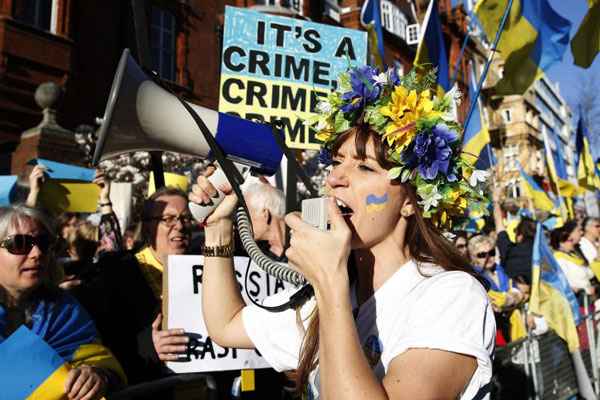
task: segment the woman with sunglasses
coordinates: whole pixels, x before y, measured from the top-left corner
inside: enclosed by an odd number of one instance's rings
[[[473,237],[469,240],[468,247],[472,265],[477,272],[486,280],[489,285],[488,295],[491,299],[496,318],[498,332],[497,341],[497,345],[502,345],[515,340],[523,336],[525,332],[520,312],[517,309],[524,297],[517,287],[505,272],[503,267],[497,261],[495,243],[489,236],[482,234]]]
[[[46,398],[93,399],[101,398],[108,390],[126,381],[118,362],[106,348],[99,344],[96,330],[93,322],[83,308],[70,296],[55,286],[58,277],[50,246],[54,239],[51,235],[53,228],[40,211],[23,206],[0,207],[0,346],[12,346],[11,353],[20,355],[11,359],[1,359],[4,365],[10,365],[16,375],[29,372],[31,379],[16,380],[3,385],[3,392],[9,391],[8,398],[24,398],[38,395]],[[47,359],[48,365],[44,365],[35,349],[48,347],[60,357],[59,366],[55,364],[56,359]],[[30,371],[33,364],[41,370],[47,368],[49,372],[36,374]]]
[[[242,301],[233,269],[232,215],[237,198],[230,194],[208,219],[205,234],[203,285],[203,312],[210,337],[222,346],[257,349],[277,371],[297,370],[298,388],[309,399],[488,399],[495,328],[492,310],[484,289],[467,262],[441,233],[454,219],[464,215],[467,205],[485,208],[482,185],[486,175],[460,158],[459,124],[452,120],[457,101],[456,88],[443,98],[435,98],[435,74],[417,75],[415,70],[401,79],[394,68],[383,74],[368,65],[352,69],[340,77],[337,90],[318,106],[317,137],[323,142],[331,168],[326,182],[329,199],[328,211],[331,229],[323,232],[302,221],[298,214],[286,215],[286,223],[291,229],[290,247],[285,253],[292,265],[299,269],[314,288],[314,297],[296,308],[276,314]],[[189,199],[206,205],[217,190],[203,177],[199,178]],[[294,291],[283,291],[265,300],[269,306],[286,302]]]
[[[591,281],[595,278],[594,272],[589,266],[579,248],[579,242],[583,234],[582,228],[576,220],[571,220],[566,222],[563,226],[553,230],[550,236],[550,243],[554,251],[554,255],[560,266],[567,278],[569,284],[575,293],[584,292],[588,295],[595,295],[596,291]]]

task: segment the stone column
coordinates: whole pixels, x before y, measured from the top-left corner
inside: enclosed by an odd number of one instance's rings
[[[62,88],[54,82],[47,82],[40,85],[36,90],[34,97],[36,102],[42,110],[43,116],[42,121],[35,127],[29,129],[22,133],[20,142],[12,155],[11,168],[11,174],[18,175],[26,169],[26,163],[33,158],[42,158],[59,162],[78,165],[83,165],[84,155],[75,142],[74,132],[61,127],[57,122],[57,107],[62,95]]]

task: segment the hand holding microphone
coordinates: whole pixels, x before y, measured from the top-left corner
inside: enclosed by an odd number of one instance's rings
[[[340,284],[340,288],[347,286],[347,263],[350,252],[351,232],[333,196],[328,199],[329,230],[324,231],[302,220],[301,216],[297,213],[288,214],[285,218],[285,222],[291,229],[290,246],[286,252],[289,262],[297,268],[313,286],[316,291],[323,290],[331,284]]]
[[[237,204],[238,200],[230,185],[221,169],[209,166],[202,175],[197,178],[196,183],[192,186],[192,190],[189,195],[189,204],[191,213],[199,222],[204,223],[208,226],[215,225],[222,220],[226,220],[230,221]]]

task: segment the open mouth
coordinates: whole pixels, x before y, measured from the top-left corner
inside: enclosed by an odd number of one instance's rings
[[[341,200],[336,198],[336,202],[343,216],[348,216],[353,214],[353,210],[345,203]]]
[[[170,239],[171,241],[181,245],[186,245],[188,242],[187,238],[183,237],[175,237]]]

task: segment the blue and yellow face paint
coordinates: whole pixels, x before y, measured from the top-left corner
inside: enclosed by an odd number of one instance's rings
[[[379,197],[373,194],[369,194],[366,199],[367,213],[379,212],[385,208],[387,204],[388,200],[388,193],[385,193],[383,196]]]

